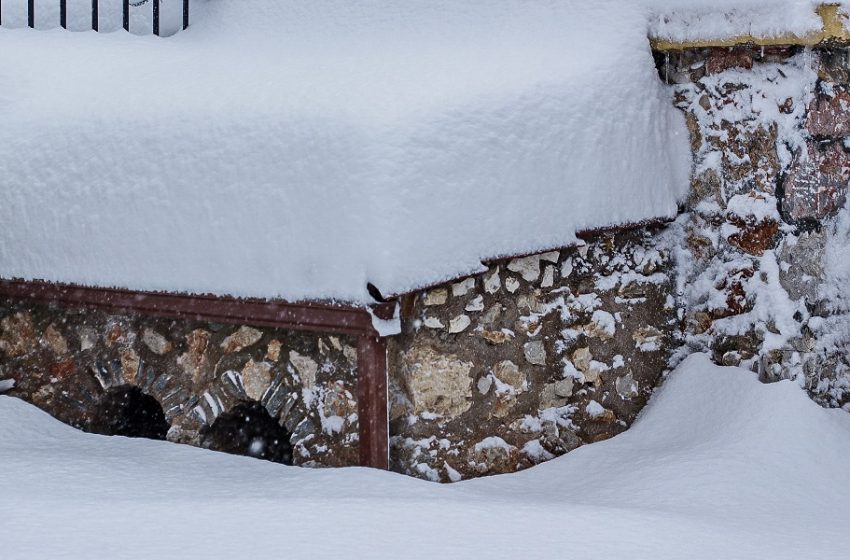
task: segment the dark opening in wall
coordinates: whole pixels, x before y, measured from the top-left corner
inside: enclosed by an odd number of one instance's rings
[[[91,432],[107,435],[115,435],[164,440],[170,426],[166,419],[161,406],[153,397],[144,393],[137,387],[124,386],[109,389],[99,403],[92,416],[89,428]]]
[[[292,448],[290,442],[291,433],[268,413],[265,407],[256,402],[239,404],[230,411],[219,416],[209,429],[203,434],[202,445],[207,448],[228,453],[250,456],[288,465],[292,465]]]

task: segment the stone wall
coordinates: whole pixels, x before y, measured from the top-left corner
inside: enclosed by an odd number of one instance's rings
[[[389,342],[391,466],[397,471],[440,482],[518,470],[614,435],[628,428],[666,371],[691,352],[706,351],[719,363],[752,368],[766,381],[794,378],[822,405],[850,408],[850,212],[845,208],[850,169],[850,59],[845,49],[764,48],[698,49],[656,54],[661,77],[670,83],[676,104],[686,115],[694,156],[692,190],[677,221],[666,228],[644,227],[587,236],[580,247],[493,262],[486,272],[402,297],[402,333]],[[122,416],[151,418],[145,429],[177,441],[308,465],[354,465],[358,457],[355,341],[340,337],[73,310],[0,301],[0,379],[15,378],[15,393],[80,428],[115,434],[128,427]],[[246,424],[267,426],[269,433],[259,448],[228,449],[225,442],[254,437]]]
[[[846,48],[775,48],[698,49],[657,55],[661,77],[673,82],[677,106],[686,113],[695,159],[695,173],[686,211],[676,223],[683,246],[678,253],[680,306],[683,314],[686,344],[678,355],[708,350],[718,363],[742,365],[760,373],[764,380],[795,379],[823,405],[848,407],[850,400],[850,318],[847,294],[850,290],[850,274],[846,271],[850,228],[845,203],[850,170],[850,63]]]
[[[425,291],[404,302],[406,318],[402,335],[393,341],[390,370],[392,467],[400,472],[442,481],[514,471],[559,456],[583,444],[612,437],[630,426],[664,371],[673,345],[676,324],[670,256],[665,237],[647,228],[593,236],[581,247],[493,263],[485,273]]]
[[[26,399],[75,427],[107,434],[167,436],[169,440],[312,466],[358,465],[358,435],[356,389],[356,341],[352,339],[272,329],[110,314],[84,309],[61,309],[0,299],[0,378],[13,378],[17,384],[10,394]],[[158,425],[164,420],[164,428],[160,435]]]

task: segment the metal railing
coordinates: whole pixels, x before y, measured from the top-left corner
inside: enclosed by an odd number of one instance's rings
[[[161,6],[162,0],[122,0],[122,26],[125,31],[130,31],[130,8],[141,6],[152,1],[152,33],[159,37],[161,28]],[[100,6],[99,0],[91,0],[91,30],[100,31]],[[63,29],[68,29],[68,0],[58,0],[59,6],[59,24]],[[27,26],[35,29],[36,17],[36,11],[35,0],[27,0]],[[182,0],[182,29],[186,29],[189,25],[190,0]],[[2,15],[2,8],[3,0],[0,0],[0,26],[3,22]]]

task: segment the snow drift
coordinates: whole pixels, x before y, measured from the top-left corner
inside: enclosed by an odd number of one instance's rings
[[[820,409],[792,381],[761,385],[750,371],[713,366],[705,355],[694,355],[672,373],[631,430],[603,443],[585,446],[561,458],[520,473],[442,486],[383,472],[360,469],[309,471],[162,442],[83,434],[61,424],[21,401],[0,396],[0,511],[3,559],[88,558],[280,557],[282,551],[290,558],[474,558],[715,559],[762,558],[783,559],[844,557],[850,541],[846,528],[850,522],[850,418],[845,411]]]
[[[396,293],[481,270],[480,260],[572,244],[577,230],[671,216],[688,183],[690,161],[686,129],[658,78],[648,46],[645,9],[625,2],[419,1],[389,2],[218,0],[196,15],[192,28],[165,39],[116,33],[74,33],[58,30],[0,29],[0,177],[3,199],[0,209],[0,276],[141,289],[367,301],[366,282]]]

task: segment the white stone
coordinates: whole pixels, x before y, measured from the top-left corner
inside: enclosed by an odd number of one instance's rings
[[[626,376],[618,377],[615,382],[615,387],[617,392],[621,398],[626,399],[633,398],[639,394],[639,389],[638,385],[634,379],[632,373],[628,373]]]
[[[263,395],[270,385],[272,377],[271,372],[271,364],[264,362],[256,362],[252,359],[246,363],[241,372],[242,380],[246,395],[251,399],[256,401],[260,401]]]
[[[572,258],[567,258],[563,263],[561,267],[561,277],[564,279],[568,278],[573,271],[573,265]]]
[[[545,365],[547,356],[545,347],[542,341],[533,341],[525,344],[523,348],[525,358],[530,363],[534,365]]]
[[[428,291],[424,298],[424,306],[432,306],[443,305],[447,302],[448,294],[447,290],[443,288]]]
[[[593,358],[592,354],[588,347],[582,347],[574,351],[572,355],[572,362],[576,369],[584,373],[588,369]]]
[[[142,342],[153,352],[158,355],[163,355],[171,351],[173,346],[164,336],[149,328],[144,328],[142,336]]]
[[[615,334],[616,330],[616,322],[614,317],[611,313],[601,310],[595,310],[592,315],[591,321],[584,329],[587,336],[599,338],[605,340],[612,338]]]
[[[483,311],[484,307],[484,299],[482,295],[478,295],[478,296],[469,302],[465,307],[465,311],[470,312],[478,312]]]
[[[579,255],[583,258],[586,258],[587,256],[588,251],[589,247],[587,244],[584,244],[578,247],[578,251]]]
[[[495,293],[499,291],[501,287],[501,279],[499,273],[500,269],[498,267],[485,277],[484,282],[484,288],[486,292],[491,294]]]
[[[52,350],[55,355],[62,356],[66,356],[69,352],[68,344],[65,338],[57,328],[51,323],[45,330],[42,339],[42,343]]]
[[[266,354],[266,358],[275,362],[279,360],[282,348],[282,344],[280,340],[274,339],[269,342]]]
[[[356,365],[357,361],[357,351],[355,347],[346,344],[343,348],[343,354],[348,362],[352,365]]]
[[[474,363],[460,360],[456,355],[441,353],[429,346],[417,346],[401,355],[401,370],[408,396],[413,408],[412,415],[419,415],[425,411],[451,418],[466,412],[471,407],[472,385],[471,373]]]
[[[316,376],[318,368],[318,364],[312,359],[293,350],[294,351],[290,351],[290,360],[293,365],[299,374],[304,388],[311,388],[315,386],[316,380]]]
[[[79,329],[79,334],[81,346],[81,351],[84,351],[93,348],[97,342],[98,336],[96,332],[92,327],[84,326]]]
[[[546,288],[552,287],[554,284],[554,279],[555,267],[550,265],[545,267],[543,278],[541,282],[541,287]]]
[[[453,284],[452,289],[452,295],[456,297],[463,296],[472,291],[475,287],[475,279],[471,277],[463,280],[463,281]]]
[[[141,364],[138,354],[132,349],[124,349],[120,351],[120,359],[122,375],[123,379],[129,384],[135,384],[136,380]]]
[[[596,418],[600,417],[604,415],[606,410],[601,404],[594,400],[592,400],[585,406],[585,411],[590,418]]]
[[[471,324],[470,318],[466,315],[460,315],[450,320],[449,333],[454,334],[462,332]]]
[[[560,251],[553,251],[544,253],[539,256],[541,260],[546,262],[557,263],[560,257]]]
[[[634,332],[632,336],[636,344],[637,348],[643,352],[657,351],[661,349],[664,335],[661,331],[654,327],[650,326],[646,326],[638,329]]]
[[[488,375],[480,378],[477,383],[477,387],[481,395],[485,395],[488,393],[493,383],[492,376]]]
[[[496,322],[500,316],[502,311],[502,307],[498,302],[492,306],[482,315],[480,319],[480,323],[485,324],[492,324]]]
[[[527,388],[527,380],[526,376],[515,363],[509,360],[505,360],[496,364],[493,369],[493,373],[498,380],[512,388],[513,392],[518,393],[524,392]]]
[[[572,379],[567,378],[559,381],[554,384],[554,393],[559,397],[566,398],[572,396],[574,384]]]
[[[520,283],[517,279],[512,277],[508,277],[505,282],[505,286],[509,293],[514,293],[520,288]]]
[[[423,323],[426,327],[433,329],[440,329],[444,328],[444,324],[436,317],[426,317]]]
[[[605,363],[594,360],[591,360],[587,367],[583,372],[586,382],[588,382],[596,384],[600,382],[601,373],[610,369]]]
[[[536,281],[540,274],[540,255],[534,255],[530,256],[514,259],[507,266],[508,270],[520,274],[526,281],[531,282]]]
[[[251,327],[245,326],[241,326],[239,329],[224,339],[220,346],[226,353],[238,352],[245,348],[254,344],[260,340],[262,336],[262,332]]]

